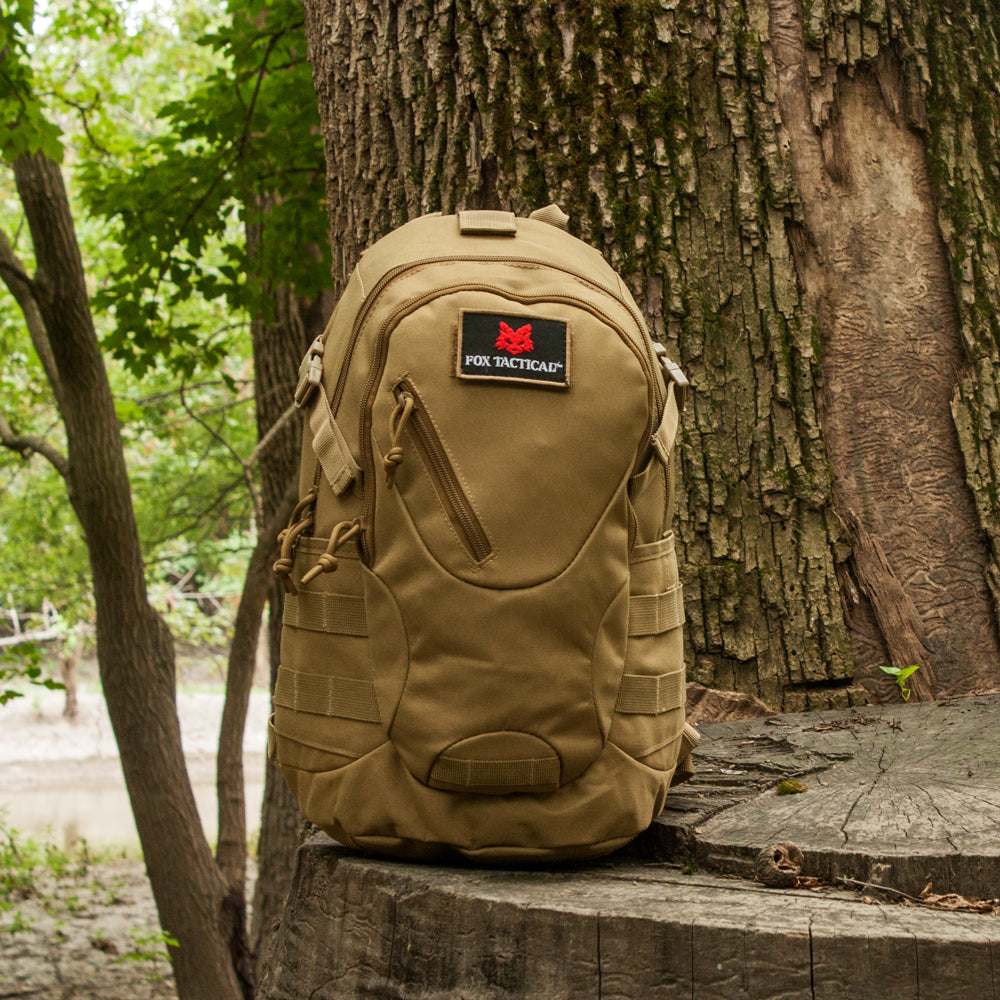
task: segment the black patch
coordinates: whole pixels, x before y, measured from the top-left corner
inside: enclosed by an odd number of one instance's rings
[[[461,378],[524,382],[540,385],[565,387],[569,386],[569,327],[566,321],[541,317],[462,311],[460,318],[457,359],[457,375]]]

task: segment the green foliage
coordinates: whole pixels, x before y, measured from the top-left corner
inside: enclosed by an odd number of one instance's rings
[[[211,54],[218,67],[182,98],[168,102],[159,112],[160,135],[136,146],[119,162],[92,161],[85,173],[86,198],[94,211],[112,222],[123,251],[120,261],[94,298],[97,308],[114,312],[115,328],[105,342],[133,373],[142,375],[154,365],[165,364],[187,377],[217,367],[228,355],[230,340],[224,329],[209,337],[185,305],[197,300],[219,303],[231,315],[267,315],[271,287],[290,284],[300,295],[314,294],[330,282],[323,199],[324,162],[310,71],[306,58],[301,5],[293,0],[232,5],[229,24],[201,38],[199,44]]]
[[[0,0],[0,133],[0,156],[9,163],[22,154],[41,151],[54,160],[61,161],[63,150],[58,126],[50,122],[37,95],[35,73],[31,64],[29,49],[34,16],[34,0]]]
[[[132,947],[114,960],[115,964],[128,962],[141,963],[149,963],[152,967],[147,974],[148,978],[155,980],[163,978],[157,968],[157,964],[170,960],[165,947],[178,947],[179,943],[173,936],[166,931],[162,931],[151,933],[145,933],[137,929],[132,929],[129,934],[132,941]]]
[[[102,290],[115,289],[115,273],[129,272],[129,249],[118,246],[122,237],[140,242],[139,255],[161,244],[162,215],[144,219],[153,230],[114,228],[77,201],[81,176],[123,179],[125,186],[94,194],[137,218],[142,197],[179,218],[192,212],[207,235],[189,247],[203,254],[189,272],[222,273],[234,289],[245,280],[245,241],[235,184],[213,221],[188,176],[179,181],[169,207],[155,153],[158,144],[194,154],[196,142],[187,136],[164,136],[182,118],[183,96],[212,85],[219,94],[236,86],[227,62],[234,55],[219,41],[217,8],[200,0],[177,0],[163,7],[121,0],[50,0],[36,9],[0,0],[6,45],[0,70],[16,84],[18,118],[4,115],[24,137],[25,107],[44,118],[60,148],[33,140],[30,148],[66,156],[64,169],[89,282],[102,302]],[[168,269],[140,306],[156,318],[157,335],[143,347],[141,337],[120,353],[142,377],[141,383],[112,361],[108,367],[130,468],[137,517],[155,600],[186,640],[223,642],[230,625],[230,614],[203,615],[194,601],[177,600],[178,580],[188,578],[180,589],[232,593],[249,545],[247,531],[253,511],[252,478],[240,459],[255,446],[248,315],[235,294],[211,301],[198,291],[217,292],[209,283],[195,288],[182,261]],[[93,617],[88,555],[60,476],[41,458],[0,451],[0,584],[17,593],[17,610],[28,611],[51,599],[68,626]],[[12,297],[0,295],[0,407],[16,433],[40,437],[65,453],[65,441],[51,391]],[[30,275],[36,268],[11,178],[0,174],[0,222]],[[108,344],[128,342],[130,299],[110,295],[106,312],[95,316],[99,333]],[[211,95],[191,105],[192,128],[219,137],[228,125],[211,123]],[[286,29],[270,20],[262,25],[279,38]],[[275,42],[269,56],[291,53]],[[240,268],[227,264],[227,254],[241,261]],[[165,100],[172,114],[157,114]],[[210,377],[192,378],[197,371],[211,371]],[[288,138],[273,143],[293,148]]]
[[[46,898],[53,880],[62,885],[69,881],[79,884],[87,877],[93,864],[106,860],[108,855],[100,852],[95,853],[83,839],[71,851],[65,851],[50,841],[27,837],[9,825],[4,811],[0,808],[0,934],[29,933],[36,919],[21,912],[17,904],[32,899],[40,901],[46,912],[53,916],[64,910],[72,912],[81,908],[79,896],[71,895],[61,898]]]
[[[908,701],[911,691],[906,685],[905,680],[920,669],[920,663],[903,668],[891,666],[881,665],[879,669],[893,677],[901,692],[904,701]]]
[[[16,686],[7,686],[13,683],[21,682],[51,690],[62,690],[65,686],[49,677],[44,676],[41,664],[41,654],[37,644],[30,642],[7,648],[0,648],[0,707],[25,693]]]

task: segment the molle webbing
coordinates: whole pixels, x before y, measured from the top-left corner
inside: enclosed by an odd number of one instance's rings
[[[367,680],[315,674],[298,671],[282,666],[279,670],[273,698],[274,704],[295,711],[365,722],[381,722],[373,683]]]
[[[475,760],[440,756],[433,769],[432,776],[433,783],[459,786],[471,788],[482,787],[499,787],[558,786],[560,777],[560,760],[555,757],[536,758],[515,760]]]
[[[316,593],[301,591],[296,595],[287,595],[284,606],[283,625],[331,634],[368,637],[368,630],[364,602],[364,597],[332,593]]]
[[[682,670],[666,674],[650,676],[646,675],[627,674],[623,676],[616,705],[616,711],[626,714],[658,715],[684,704],[686,693],[686,673]]]
[[[682,586],[679,584],[664,592],[647,595],[634,595],[630,597],[628,634],[635,637],[660,634],[683,624],[684,620],[684,612]]]

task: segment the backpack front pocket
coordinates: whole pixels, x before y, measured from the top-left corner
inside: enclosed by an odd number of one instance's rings
[[[418,456],[445,518],[462,545],[476,564],[481,564],[492,555],[493,546],[430,413],[411,380],[403,379],[395,386],[394,393],[397,404],[390,420],[391,447],[383,460],[388,483],[394,484],[396,469],[405,457],[404,441],[409,443]]]

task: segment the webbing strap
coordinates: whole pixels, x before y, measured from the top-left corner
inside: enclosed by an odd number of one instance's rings
[[[517,759],[511,760],[476,760],[441,756],[435,764],[431,774],[432,781],[465,787],[494,787],[557,786],[560,778],[560,760],[555,757]]]
[[[466,235],[516,236],[516,218],[513,212],[485,210],[458,211],[458,220],[461,234]]]
[[[280,666],[273,696],[273,704],[296,711],[366,722],[381,722],[373,683],[366,680],[307,673]]]
[[[325,394],[321,389],[310,414],[309,423],[313,436],[312,446],[315,454],[334,493],[339,496],[345,492],[361,471],[351,453],[345,437],[332,414]]]
[[[685,671],[681,670],[672,673],[651,676],[630,674],[623,675],[615,711],[626,714],[657,715],[684,705],[686,694],[686,682]]]
[[[663,633],[684,623],[684,613],[682,585],[678,584],[665,592],[649,595],[634,595],[629,598],[629,623],[628,634],[635,637]]]
[[[364,600],[363,596],[332,593],[318,593],[302,591],[294,595],[286,595],[284,606],[283,625],[333,634],[366,637],[368,633]]]
[[[668,391],[660,424],[652,436],[652,444],[656,454],[665,467],[668,465],[678,430],[680,414],[676,392]]]

